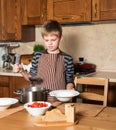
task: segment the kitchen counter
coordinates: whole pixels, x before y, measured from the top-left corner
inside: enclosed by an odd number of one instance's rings
[[[77,115],[78,117],[78,123],[76,125],[70,126],[59,126],[43,127],[39,127],[34,125],[35,121],[39,120],[38,119],[38,117],[34,117],[30,115],[29,114],[26,110],[20,110],[4,117],[0,119],[0,129],[3,130],[37,130],[60,130],[58,129],[65,130],[115,130],[116,128],[116,118],[115,114],[116,112],[116,108],[110,107],[104,107],[98,114],[94,116],[94,114],[86,115],[88,109],[89,114],[90,112],[92,113],[96,112],[95,109],[96,108],[103,107],[100,105],[84,104],[82,103],[79,104],[75,103],[80,106],[82,109],[83,107],[82,114],[86,114],[84,115]],[[62,105],[58,108],[64,110]],[[89,108],[85,110],[84,110],[85,108]],[[78,109],[79,106],[77,106]]]
[[[85,76],[92,77],[104,78],[108,78],[109,80],[109,82],[113,82],[116,83],[116,72],[110,71],[96,71],[96,72],[88,74]]]
[[[17,76],[21,77],[23,76],[19,73],[15,73],[11,70],[6,70],[2,68],[0,68],[0,75],[3,76],[1,75],[6,76]]]
[[[109,78],[109,82],[116,82],[116,71],[115,72],[114,71],[108,71],[106,70],[106,71],[96,71],[97,72],[89,73],[89,74],[81,75],[83,77],[83,76],[88,76],[89,77],[90,76],[90,77],[98,77],[98,78]],[[20,73],[15,73],[12,70],[5,70],[6,69],[0,68],[0,75],[4,75],[4,76],[19,76],[19,77],[22,77],[22,75]],[[80,75],[79,76],[80,76]]]

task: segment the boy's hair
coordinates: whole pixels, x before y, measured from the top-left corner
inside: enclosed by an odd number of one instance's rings
[[[47,34],[56,35],[60,38],[62,35],[62,28],[60,24],[61,23],[56,22],[58,21],[53,20],[49,20],[45,22],[42,26],[41,31],[42,37],[44,37],[44,35],[49,35]]]

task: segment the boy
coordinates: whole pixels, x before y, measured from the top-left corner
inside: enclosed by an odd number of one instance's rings
[[[14,65],[13,70],[15,72],[19,72],[23,75],[25,79],[29,80],[30,77],[37,77],[43,80],[42,86],[45,86],[45,88],[50,90],[67,89],[74,89],[73,79],[74,71],[73,61],[71,56],[61,51],[59,48],[60,41],[62,40],[62,30],[61,26],[57,21],[53,20],[50,20],[46,22],[42,25],[41,32],[44,42],[44,43],[46,50],[42,52],[36,52],[33,57],[32,63],[32,67],[30,68],[30,72],[28,73],[25,71],[23,69],[21,65],[17,63]]]

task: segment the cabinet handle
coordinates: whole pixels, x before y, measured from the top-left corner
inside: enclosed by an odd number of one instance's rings
[[[66,18],[62,18],[62,20],[71,20],[75,18],[72,17],[64,17]]]
[[[97,17],[97,10],[98,6],[96,2],[95,4],[94,11],[94,17]]]
[[[42,10],[41,17],[42,19],[44,16],[43,12]]]

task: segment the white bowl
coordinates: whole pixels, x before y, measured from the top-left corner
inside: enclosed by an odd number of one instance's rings
[[[12,105],[18,102],[18,99],[12,98],[0,98],[0,111],[6,110],[8,108]]]
[[[80,92],[73,90],[54,90],[56,91],[52,91],[48,94],[50,94],[50,96],[52,96],[56,97],[59,101],[64,102],[68,102],[69,101],[74,97],[80,94],[78,93]]]
[[[35,101],[27,103],[26,104],[25,102],[24,107],[30,115],[35,116],[39,116],[45,114],[46,111],[51,107],[51,103],[42,101]],[[48,105],[45,107],[38,107],[40,108],[36,107],[29,107],[29,105],[31,105],[35,102],[40,103],[44,103]]]

